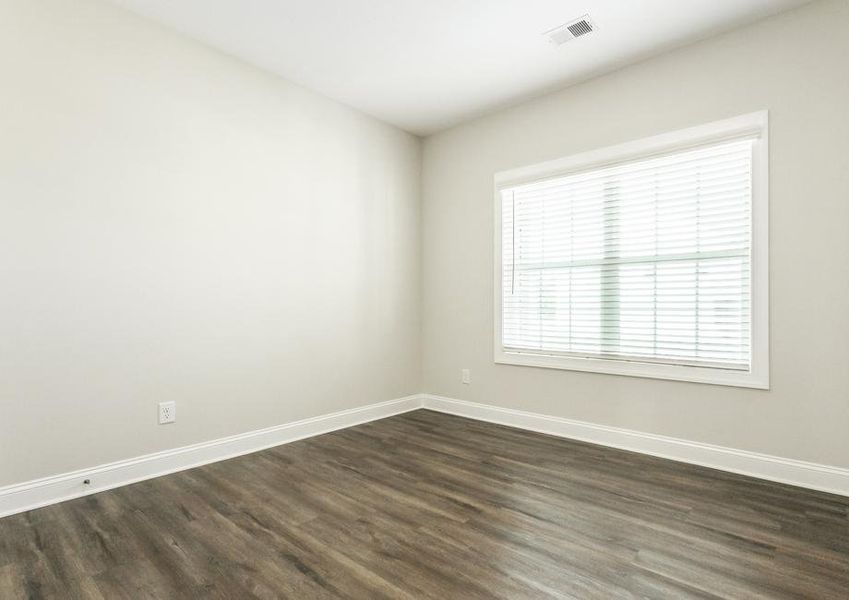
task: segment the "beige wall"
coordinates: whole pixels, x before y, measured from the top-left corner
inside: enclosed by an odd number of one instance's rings
[[[425,391],[473,401],[845,467],[849,466],[849,139],[849,1],[839,0],[818,3],[671,53],[436,135],[425,141],[423,215],[423,374]],[[772,390],[764,391],[492,364],[492,285],[493,176],[495,172],[762,109],[771,110],[771,314]],[[460,368],[471,368],[472,385],[460,384]]]
[[[419,220],[420,140],[185,39],[109,5],[89,0],[4,0],[0,5],[0,418],[0,486],[419,392]],[[155,405],[161,400],[177,400],[178,423],[159,427]]]

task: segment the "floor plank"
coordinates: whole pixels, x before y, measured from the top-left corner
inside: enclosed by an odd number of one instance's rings
[[[0,598],[161,599],[188,598],[398,599],[677,598],[849,599],[849,499],[656,458],[427,411],[420,410],[0,520]]]

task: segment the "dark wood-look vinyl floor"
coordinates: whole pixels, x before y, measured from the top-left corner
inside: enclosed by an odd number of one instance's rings
[[[659,459],[421,410],[0,520],[0,598],[176,599],[181,598],[405,599],[648,598],[849,598],[849,499]]]

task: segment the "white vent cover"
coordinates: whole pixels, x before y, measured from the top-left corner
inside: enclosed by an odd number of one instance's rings
[[[543,35],[547,36],[551,44],[560,45],[566,42],[593,32],[595,27],[587,14],[575,20],[545,32]]]

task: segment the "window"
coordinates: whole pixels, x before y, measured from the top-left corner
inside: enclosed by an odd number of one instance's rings
[[[496,175],[495,362],[762,388],[768,388],[767,116],[763,112]]]

